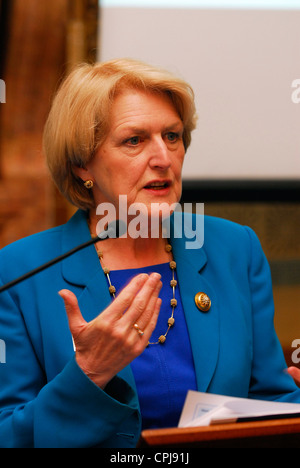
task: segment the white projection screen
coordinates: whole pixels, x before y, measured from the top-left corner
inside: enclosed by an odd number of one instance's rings
[[[207,0],[100,0],[99,61],[122,57],[133,57],[169,69],[190,82],[195,91],[198,116],[198,125],[186,158],[183,173],[185,180],[300,180],[300,0],[225,0],[221,1]]]

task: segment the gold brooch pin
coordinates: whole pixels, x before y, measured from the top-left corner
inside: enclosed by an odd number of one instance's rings
[[[199,310],[203,312],[207,312],[210,310],[211,306],[211,301],[207,294],[203,292],[200,292],[195,295],[195,303]]]

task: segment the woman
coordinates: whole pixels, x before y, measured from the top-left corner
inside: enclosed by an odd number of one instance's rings
[[[148,221],[142,235],[107,239],[76,254],[1,294],[0,336],[6,343],[6,364],[0,366],[0,446],[8,447],[136,447],[142,427],[173,426],[177,424],[187,391],[193,390],[244,397],[295,402],[300,401],[300,395],[293,381],[284,371],[286,365],[272,324],[273,306],[269,269],[258,240],[252,230],[224,220],[205,217],[205,244],[197,249],[186,249],[187,230],[181,237],[174,235],[174,216],[171,216],[170,241],[166,238],[161,228],[156,236],[151,235],[151,221],[167,219],[181,195],[181,169],[196,121],[193,92],[186,83],[165,72],[133,60],[117,60],[106,63],[80,66],[63,83],[55,99],[45,128],[44,145],[50,171],[61,192],[79,209],[67,224],[22,240],[1,251],[1,280],[3,284],[86,241],[99,230],[99,222],[113,218],[106,210],[113,206],[117,217],[121,216],[120,196],[126,196],[127,207],[143,207],[141,220]],[[157,203],[163,204],[162,212],[153,210]],[[125,213],[132,222],[134,211]]]

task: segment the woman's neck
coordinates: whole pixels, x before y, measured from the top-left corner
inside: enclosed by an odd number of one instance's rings
[[[103,262],[110,270],[139,268],[151,265],[165,263],[171,260],[171,254],[166,251],[165,248],[168,240],[161,235],[157,238],[148,237],[146,238],[137,237],[136,239],[131,237],[127,232],[125,235],[119,238],[113,238],[102,241],[95,245],[97,251],[101,251],[103,255]],[[89,227],[92,235],[96,235],[96,227],[97,223],[95,219],[90,219]]]

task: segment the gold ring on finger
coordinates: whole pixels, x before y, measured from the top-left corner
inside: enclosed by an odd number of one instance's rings
[[[136,322],[133,326],[133,328],[137,331],[140,336],[143,336],[144,334],[144,333],[140,328]]]

